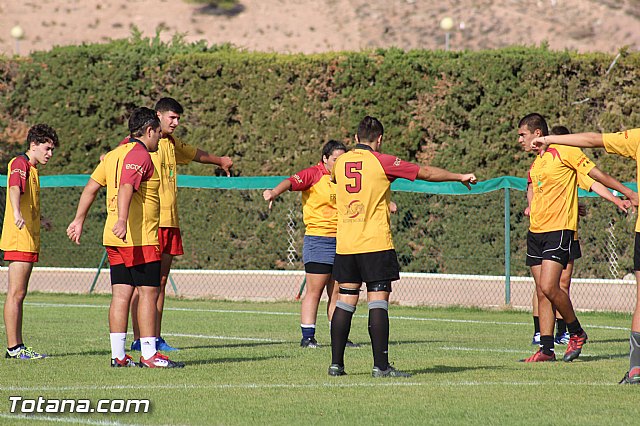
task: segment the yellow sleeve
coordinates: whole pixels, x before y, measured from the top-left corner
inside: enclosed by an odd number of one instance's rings
[[[561,154],[563,161],[578,172],[578,174],[582,174],[586,175],[596,166],[579,148],[573,147],[561,147]]]
[[[632,129],[622,132],[603,134],[603,138],[604,146],[607,152],[635,159],[637,158],[638,151],[640,144],[640,128]]]
[[[595,180],[588,175],[589,174],[584,174],[578,171],[577,176],[577,182],[579,187],[586,191],[591,191],[591,188]]]
[[[100,161],[100,162],[96,168],[91,175],[91,179],[92,179],[104,187],[107,183],[106,178],[106,173],[104,161]]]
[[[175,154],[176,164],[189,164],[195,157],[197,152],[197,148],[192,146],[185,143],[180,139],[174,137],[175,145]]]

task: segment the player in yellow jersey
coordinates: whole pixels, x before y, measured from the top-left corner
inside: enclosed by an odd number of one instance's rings
[[[554,338],[553,334],[555,322],[554,307],[566,322],[570,337],[563,360],[569,362],[577,358],[588,338],[577,318],[568,294],[560,288],[560,277],[570,258],[571,244],[577,231],[578,213],[577,182],[577,173],[587,175],[609,188],[616,190],[629,197],[633,197],[632,191],[610,176],[600,171],[590,159],[579,149],[561,146],[553,146],[545,152],[539,152],[529,172],[533,191],[530,214],[530,224],[527,240],[527,255],[526,264],[530,267],[536,286],[540,326],[540,349],[532,356],[523,360],[525,362],[555,361]],[[519,142],[524,146],[533,146],[531,142],[535,137],[549,135],[546,120],[540,114],[532,113],[521,119],[518,125]]]
[[[143,107],[133,111],[128,123],[131,138],[129,142],[116,148],[108,153],[93,172],[80,198],[75,218],[67,229],[68,237],[79,245],[84,222],[89,209],[101,187],[107,187],[107,217],[103,233],[103,242],[108,252],[112,289],[112,299],[109,311],[109,323],[112,358],[111,367],[132,367],[137,365],[125,352],[125,345],[130,302],[135,288],[139,295],[138,321],[140,326],[142,352],[139,366],[154,368],[182,368],[185,364],[172,361],[156,350],[156,307],[160,284],[160,253],[158,239],[158,228],[160,212],[159,188],[160,180],[149,153],[157,150],[161,134],[160,123],[155,111]]]
[[[331,333],[332,347],[332,361],[327,373],[332,376],[345,375],[344,362],[344,353],[362,282],[366,282],[369,313],[369,331],[373,352],[373,377],[407,377],[411,374],[397,370],[388,363],[389,324],[388,305],[391,282],[399,279],[399,266],[391,235],[389,202],[391,182],[397,178],[432,181],[459,181],[469,188],[477,180],[473,174],[455,174],[443,169],[409,163],[393,156],[380,153],[384,130],[379,120],[367,115],[360,123],[355,137],[356,147],[338,158],[332,171],[332,178],[336,184],[336,203],[338,215],[336,254],[333,272],[339,287],[339,293],[332,321]]]
[[[156,327],[157,345],[159,350],[168,351],[177,350],[166,342],[161,333],[166,287],[172,263],[173,257],[184,254],[178,214],[177,199],[177,165],[188,164],[193,161],[200,163],[217,165],[229,176],[233,163],[230,157],[219,157],[185,143],[173,134],[179,123],[184,110],[181,104],[173,98],[166,97],[161,99],[156,103],[155,108],[161,124],[162,136],[159,142],[159,150],[155,153],[151,153],[151,157],[160,176],[160,219],[158,235],[162,257],[161,262],[161,273],[160,292],[157,303],[157,316]],[[140,332],[137,321],[138,293],[134,292],[131,308],[132,323],[134,338],[131,346],[131,350],[140,350]]]
[[[578,173],[577,175],[579,187],[586,191],[593,191],[605,199],[612,202],[619,208],[626,213],[631,206],[631,201],[621,199],[613,195],[605,186],[586,175]],[[576,232],[572,241],[571,246],[569,260],[565,269],[563,269],[560,280],[560,288],[569,295],[572,275],[574,266],[574,261],[582,257],[581,248],[578,236],[578,232]],[[567,330],[566,323],[558,311],[556,314],[556,334],[554,340],[555,344],[561,344],[565,345],[569,342],[570,336]],[[540,345],[540,329],[538,311],[538,303],[537,294],[534,287],[532,299],[533,312],[534,332],[532,344]],[[525,210],[525,215],[529,216],[530,205],[533,194],[530,178],[529,177],[527,188],[527,194],[528,206]],[[553,126],[550,132],[552,135],[572,133],[564,126]],[[579,203],[578,208],[578,216],[586,216],[586,208],[584,204]],[[528,142],[525,152],[530,152],[532,149]]]
[[[337,292],[332,275],[336,244],[337,212],[335,204],[335,185],[330,179],[330,174],[336,159],[347,151],[343,143],[331,140],[323,146],[321,161],[316,165],[303,170],[284,180],[274,188],[265,190],[263,196],[271,209],[273,200],[286,191],[302,191],[303,220],[306,228],[303,246],[303,260],[306,276],[306,292],[301,305],[301,327],[302,337],[300,346],[304,348],[315,348],[319,346],[315,338],[315,332],[318,306],[323,292],[326,288],[328,297],[327,314],[330,324],[335,307]],[[349,346],[356,346],[352,342]]]
[[[635,159],[637,164],[637,180],[640,187],[640,128],[614,133],[579,133],[567,135],[549,136],[542,135],[532,141],[532,146],[542,152],[548,150],[550,146],[572,146],[582,148],[604,148],[607,152]],[[640,384],[640,291],[637,291],[637,298],[631,326],[630,343],[629,369],[619,384]],[[634,262],[634,271],[638,289],[640,289],[640,218],[639,216],[635,229]],[[633,198],[629,197],[634,206],[638,206],[638,199],[637,195]]]
[[[6,207],[0,243],[0,249],[4,251],[4,261],[9,262],[8,271],[8,288],[4,308],[4,321],[7,338],[6,358],[21,359],[38,359],[46,357],[24,344],[22,333],[23,303],[26,296],[28,284],[34,263],[38,261],[40,246],[41,213],[40,208],[40,189],[38,165],[46,165],[51,158],[54,150],[59,144],[58,137],[54,129],[45,124],[36,124],[28,130],[26,152],[12,159],[8,164]]]

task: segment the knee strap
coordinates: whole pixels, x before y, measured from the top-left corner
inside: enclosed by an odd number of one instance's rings
[[[388,311],[388,301],[384,300],[376,300],[368,302],[368,308],[369,310],[376,309],[383,309],[387,311]]]
[[[351,313],[354,313],[356,309],[356,307],[355,305],[351,305],[345,302],[341,301],[337,301],[336,304],[336,308],[339,308]]]
[[[339,294],[352,295],[359,295],[360,290],[359,289],[355,289],[349,288],[339,287]]]

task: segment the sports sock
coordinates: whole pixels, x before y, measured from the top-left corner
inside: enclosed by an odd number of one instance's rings
[[[567,328],[571,336],[583,334],[583,330],[577,318],[575,321],[571,323],[567,323]]]
[[[388,302],[384,300],[376,300],[368,303],[369,310],[368,329],[372,345],[374,361],[374,366],[382,370],[386,370],[389,366],[388,357],[389,327]]]
[[[534,330],[534,334],[536,333],[540,333],[540,328],[539,317],[537,316],[533,316]]]
[[[338,300],[334,313],[332,320],[331,335],[332,357],[332,364],[337,364],[344,367],[344,353],[351,325],[352,317],[357,307]]]
[[[540,346],[543,353],[547,355],[552,355],[554,352],[554,338],[553,336],[549,336],[541,335],[540,338]]]
[[[635,368],[640,368],[640,332],[636,332],[632,331],[630,337],[630,372]]]
[[[110,337],[112,357],[120,360],[124,360],[125,356],[126,333],[110,333]]]
[[[8,352],[10,356],[15,356],[19,350],[20,349],[26,346],[22,343],[19,344],[11,348],[7,348],[7,352]]]
[[[301,324],[302,337],[305,339],[312,338],[314,338],[315,334],[315,324]]]
[[[143,358],[148,359],[154,356],[157,351],[156,348],[156,337],[140,337],[141,347],[141,354]]]
[[[556,334],[559,335],[564,334],[567,330],[567,325],[563,318],[557,318],[556,321]]]

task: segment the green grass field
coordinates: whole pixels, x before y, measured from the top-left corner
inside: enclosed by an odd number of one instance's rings
[[[108,297],[30,294],[26,300],[24,332],[28,344],[51,355],[49,359],[29,361],[0,359],[0,423],[17,425],[58,423],[83,424],[401,424],[637,424],[639,412],[638,388],[616,385],[628,367],[628,314],[581,313],[580,318],[590,337],[580,358],[572,363],[523,364],[516,361],[532,353],[530,316],[527,312],[421,308],[391,306],[391,334],[390,357],[396,367],[414,374],[410,379],[373,379],[370,375],[373,362],[367,335],[366,305],[359,305],[350,337],[365,347],[346,351],[346,377],[329,377],[330,343],[327,323],[323,315],[318,322],[317,337],[323,348],[302,350],[299,346],[299,303],[249,303],[169,299],[165,313],[164,334],[169,342],[183,349],[171,357],[187,364],[185,370],[111,369],[107,321]],[[40,413],[28,416],[10,413],[10,395],[30,399],[89,399],[94,403],[101,399],[150,399],[151,412],[138,414]]]

